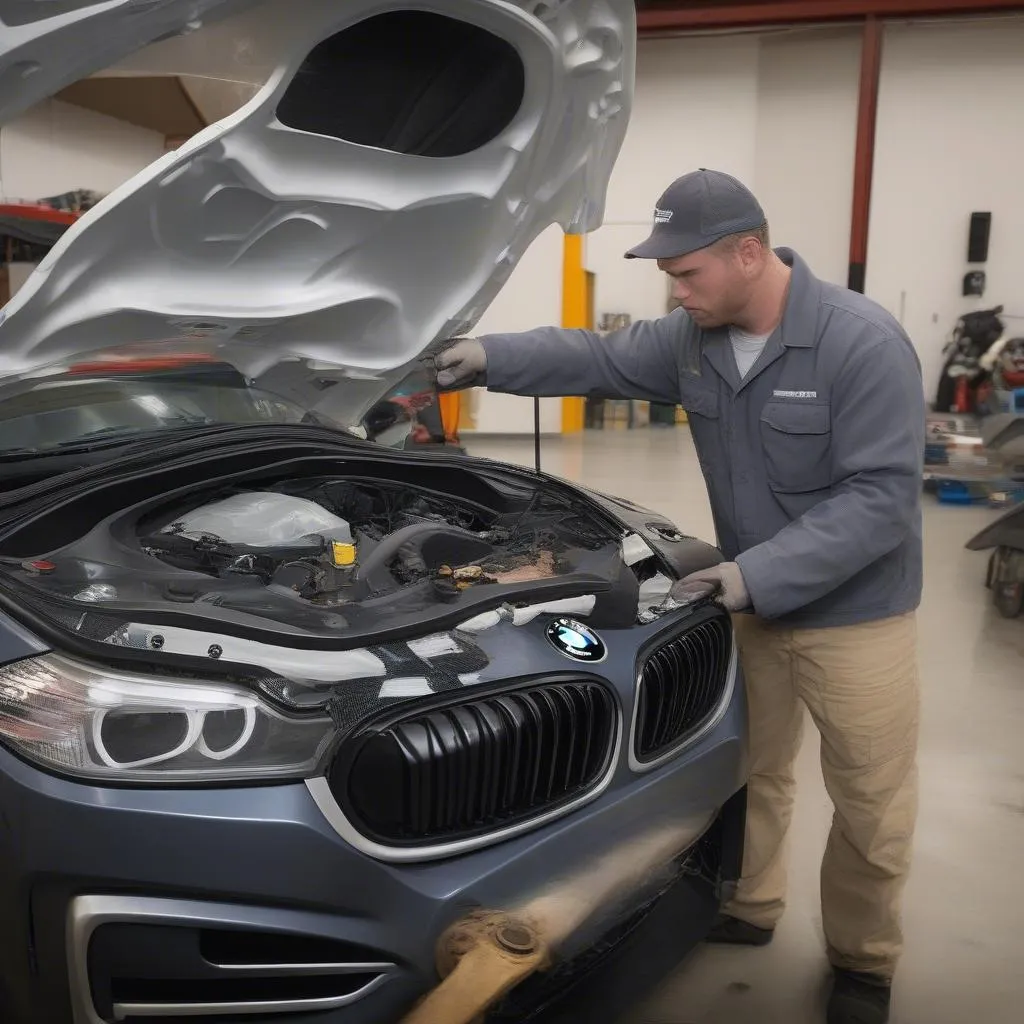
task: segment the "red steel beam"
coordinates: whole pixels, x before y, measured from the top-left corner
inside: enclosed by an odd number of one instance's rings
[[[638,34],[655,35],[679,31],[750,27],[763,25],[854,20],[875,16],[880,18],[926,16],[948,16],[1024,9],[1024,0],[764,0],[760,2],[753,0],[690,2],[680,1],[674,4],[642,8],[637,11]]]
[[[863,293],[865,284],[869,218],[873,170],[883,31],[882,22],[871,14],[864,23],[861,59],[855,155],[848,282],[849,289]]]
[[[63,211],[41,204],[0,204],[0,217],[17,218],[36,221],[42,221],[59,224],[70,225],[74,223],[81,214],[75,212]]]

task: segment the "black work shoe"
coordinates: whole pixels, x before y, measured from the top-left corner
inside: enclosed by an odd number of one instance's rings
[[[827,1024],[888,1024],[890,1012],[891,984],[878,976],[833,968],[834,984],[828,1005]]]
[[[772,941],[774,930],[759,927],[727,915],[719,915],[706,937],[706,942],[714,944],[726,944],[759,947],[768,945]]]

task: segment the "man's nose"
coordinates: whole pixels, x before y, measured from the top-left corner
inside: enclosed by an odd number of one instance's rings
[[[678,279],[674,279],[672,287],[672,295],[674,299],[684,303],[690,294],[690,290],[684,282]]]

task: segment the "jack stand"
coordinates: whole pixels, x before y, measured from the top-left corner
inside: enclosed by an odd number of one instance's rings
[[[545,969],[551,962],[550,950],[540,937],[535,926],[530,920],[500,912],[476,911],[450,927],[438,942],[437,960],[438,972],[443,980],[404,1019],[403,1024],[478,1024],[489,1007],[533,972]]]

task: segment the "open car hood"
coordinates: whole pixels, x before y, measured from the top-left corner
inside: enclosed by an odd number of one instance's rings
[[[187,0],[52,0],[0,0],[0,117],[7,119],[78,79],[91,74],[182,74],[236,83],[251,99],[151,165],[105,198],[68,230],[0,315],[0,376],[14,375],[100,348],[185,337],[230,345],[237,366],[241,350],[254,378],[288,359],[344,366],[360,384],[354,393],[364,409],[386,392],[435,341],[470,331],[534,238],[554,222],[570,232],[591,231],[602,221],[608,178],[624,137],[633,88],[635,33],[634,0]]]

